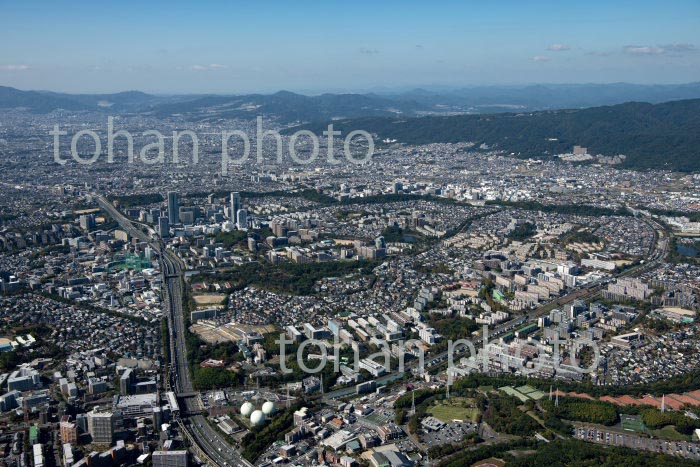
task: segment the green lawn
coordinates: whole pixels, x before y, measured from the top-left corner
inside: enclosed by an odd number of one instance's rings
[[[654,435],[660,438],[665,438],[667,439],[687,441],[690,440],[690,436],[685,435],[680,433],[676,431],[674,426],[669,425],[659,429],[651,431]]]
[[[468,407],[468,402],[463,405],[455,404],[449,404],[441,403],[428,408],[427,413],[448,424],[454,420],[465,420],[477,421],[479,413],[478,409],[474,407]]]

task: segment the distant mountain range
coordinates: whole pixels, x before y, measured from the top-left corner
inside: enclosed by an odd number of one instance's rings
[[[0,109],[23,109],[29,112],[46,113],[59,109],[71,111],[99,111],[111,114],[139,114],[162,118],[177,116],[194,121],[240,118],[251,119],[261,115],[297,128],[302,127],[321,132],[331,120],[340,131],[362,129],[375,133],[381,138],[411,144],[470,141],[496,147],[520,157],[544,158],[571,151],[574,145],[586,146],[592,154],[602,154],[606,156],[626,155],[623,166],[633,168],[663,168],[685,171],[700,171],[700,83],[677,85],[636,85],[620,83],[601,85],[596,84],[476,87],[435,92],[428,90],[417,90],[394,94],[326,94],[309,96],[283,91],[268,95],[256,94],[234,96],[206,95],[157,96],[134,91],[111,94],[66,94],[43,91],[24,91],[0,86]]]
[[[187,119],[197,121],[240,118],[245,119],[261,116],[276,118],[283,123],[302,122],[371,116],[416,116],[434,113],[432,107],[428,104],[414,102],[407,99],[396,100],[381,96],[356,94],[324,94],[316,96],[307,96],[286,91],[281,91],[271,95],[255,94],[234,96],[208,95],[156,96],[136,91],[99,95],[82,94],[78,95],[38,91],[22,91],[7,87],[0,87],[0,109],[18,108],[37,113],[46,113],[61,109],[72,111],[97,111],[114,114],[135,113],[160,117],[181,116]]]
[[[602,84],[557,84],[518,86],[479,86],[450,90],[433,91],[420,89],[395,94],[381,93],[386,97],[398,100],[404,100],[436,106],[459,108],[475,113],[482,113],[512,111],[523,111],[582,108],[617,104],[634,101],[641,102],[658,103],[676,100],[700,98],[700,81],[695,83],[667,85],[644,85],[624,83]]]
[[[134,91],[111,94],[68,94],[43,91],[23,91],[8,87],[0,87],[0,109],[18,108],[37,113],[45,113],[60,109],[75,111],[99,111],[112,114],[135,113],[164,117],[176,115],[195,121],[235,118],[253,118],[259,115],[276,118],[282,123],[307,122],[366,117],[414,117],[432,115],[474,114],[581,108],[617,104],[632,101],[655,103],[677,100],[700,98],[700,82],[675,85],[595,84],[538,85],[520,86],[479,86],[454,89],[418,89],[400,93],[338,94],[305,95],[284,91],[273,94],[157,96]]]
[[[43,91],[24,91],[9,87],[0,86],[0,109],[18,108],[37,113],[46,113],[56,110],[82,111],[89,110],[98,111],[127,112],[142,111],[159,102],[160,98],[137,91],[131,91],[112,94],[101,94],[97,95],[85,94],[68,94]]]
[[[690,172],[700,171],[700,98],[655,104],[632,102],[617,105],[571,110],[567,110],[412,118],[366,118],[336,121],[333,128],[346,134],[353,130],[361,129],[377,135],[381,139],[410,144],[469,142],[488,145],[523,158],[550,158],[558,154],[571,152],[574,145],[586,146],[592,155],[616,156],[623,153],[626,157],[621,166],[636,169],[666,169]],[[319,133],[327,127],[325,122],[288,129],[288,133],[303,128]]]
[[[307,96],[286,91],[281,91],[270,95],[255,94],[238,96],[206,96],[179,102],[161,104],[154,109],[154,115],[164,117],[179,114],[191,119],[200,120],[219,118],[253,118],[259,115],[276,117],[283,123],[302,122],[371,116],[407,116],[411,117],[433,112],[430,104],[418,103],[408,100],[395,100],[373,95],[351,94],[324,94],[316,96]]]

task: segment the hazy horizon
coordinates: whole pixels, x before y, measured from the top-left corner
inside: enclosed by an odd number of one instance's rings
[[[539,0],[530,2],[508,0],[492,5],[470,2],[410,3],[390,1],[377,4],[360,0],[352,5],[270,2],[261,5],[218,3],[192,5],[168,2],[122,3],[117,7],[81,2],[69,8],[49,2],[4,5],[0,23],[0,42],[13,45],[0,51],[0,84],[26,89],[49,89],[62,92],[105,93],[131,89],[160,94],[272,92],[281,89],[311,92],[370,89],[391,84],[399,88],[416,87],[421,83],[451,86],[489,84],[597,82],[680,83],[696,80],[700,75],[699,30],[700,3],[690,0],[675,1],[673,9],[657,1],[564,3]]]
[[[622,81],[614,82],[541,82],[498,84],[493,83],[452,85],[428,84],[421,84],[401,86],[377,85],[364,88],[310,89],[284,88],[258,89],[235,91],[208,92],[192,91],[175,92],[155,91],[148,91],[141,89],[119,89],[100,91],[69,91],[58,89],[40,89],[12,86],[0,82],[0,87],[7,87],[16,89],[21,91],[78,95],[84,94],[89,95],[115,94],[133,92],[140,92],[157,96],[170,96],[229,95],[254,94],[268,95],[283,92],[290,92],[303,95],[312,96],[324,94],[398,94],[421,90],[437,93],[448,93],[463,90],[483,88],[511,88],[516,89],[540,86],[562,87],[569,86],[612,86],[617,85],[654,87],[655,86],[680,86],[700,84],[700,80],[693,81],[643,83]]]

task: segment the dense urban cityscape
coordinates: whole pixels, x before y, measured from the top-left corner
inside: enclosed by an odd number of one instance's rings
[[[48,73],[0,54],[0,104],[0,467],[236,467],[687,466],[700,464],[700,84],[568,84],[459,86],[444,84],[403,92],[404,85],[359,92],[182,93],[173,89],[219,89],[218,73],[229,73],[229,89],[281,87],[248,56],[251,69],[213,62],[186,68],[207,78],[182,78],[182,67],[171,68],[172,80],[146,86],[163,92],[76,93],[20,90],[42,87]],[[621,70],[672,83],[681,82],[697,63],[696,47],[672,28],[678,21],[656,13],[669,39],[607,51],[550,41],[520,69],[524,74],[542,66],[556,74],[558,58],[575,54],[588,65],[617,54]],[[56,89],[122,89],[115,75],[96,66],[102,85],[86,74],[55,72]],[[298,58],[299,79],[315,80],[335,66],[311,64],[319,51]],[[387,49],[405,40],[386,36],[379,47],[360,46],[361,60],[384,60]],[[179,53],[210,62],[201,42],[199,48],[157,51],[161,65]],[[365,77],[351,76],[358,84],[312,84],[320,89],[363,89]],[[360,62],[337,70],[383,73],[384,67]],[[596,64],[602,81],[613,82],[615,67]],[[149,38],[140,24],[131,26],[149,47],[167,39]],[[630,21],[640,28],[656,17],[650,10]],[[663,66],[625,64],[640,59],[665,58]],[[197,31],[203,36],[232,39],[237,32]],[[150,76],[158,68],[137,64],[128,71]],[[438,14],[443,21],[462,7],[443,5]],[[549,82],[549,74],[525,74],[519,80]],[[461,35],[450,28],[432,28],[431,35]],[[332,6],[340,30],[353,28]],[[626,29],[617,32],[623,44],[635,43]],[[426,41],[409,47],[415,55],[430,47]],[[589,8],[618,14],[597,1]],[[686,17],[693,17],[698,5],[688,4]],[[666,80],[664,66],[680,73]],[[172,18],[188,16],[176,6]]]

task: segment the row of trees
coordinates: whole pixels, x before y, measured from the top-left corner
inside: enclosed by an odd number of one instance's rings
[[[696,465],[695,461],[667,455],[637,451],[627,448],[607,446],[602,446],[573,439],[558,439],[548,443],[539,443],[529,440],[519,440],[483,446],[473,450],[464,450],[452,457],[441,462],[438,467],[460,467],[472,465],[479,461],[490,458],[496,458],[503,459],[509,467],[549,466],[554,467],[577,466],[618,467],[622,466],[639,467],[690,467]],[[536,452],[523,455],[514,456],[509,453],[515,450]]]
[[[697,464],[693,461],[673,456],[657,454],[617,447],[601,446],[577,440],[570,439],[568,440],[556,440],[550,443],[544,443],[539,445],[536,453],[529,455],[512,458],[508,462],[509,467],[549,466],[553,467],[566,466],[587,466],[610,467],[628,466],[641,467],[689,467]]]
[[[442,461],[438,467],[460,467],[469,466],[481,460],[494,457],[505,459],[509,463],[514,457],[507,452],[518,449],[522,449],[533,448],[537,446],[537,442],[530,440],[514,440],[516,441],[503,442],[495,444],[481,446],[473,450],[463,450],[458,454]],[[545,465],[543,464],[530,464],[533,465]]]
[[[663,394],[688,392],[700,388],[700,369],[651,383],[638,384],[622,386],[598,386],[585,382],[577,382],[560,380],[531,378],[520,376],[502,374],[494,376],[480,373],[471,374],[455,382],[453,388],[462,387],[475,388],[481,386],[492,386],[496,387],[507,386],[519,386],[527,384],[547,392],[552,386],[564,392],[572,392],[585,393],[593,397],[599,397],[607,395],[614,396],[628,395],[637,396],[648,394],[659,396]]]

